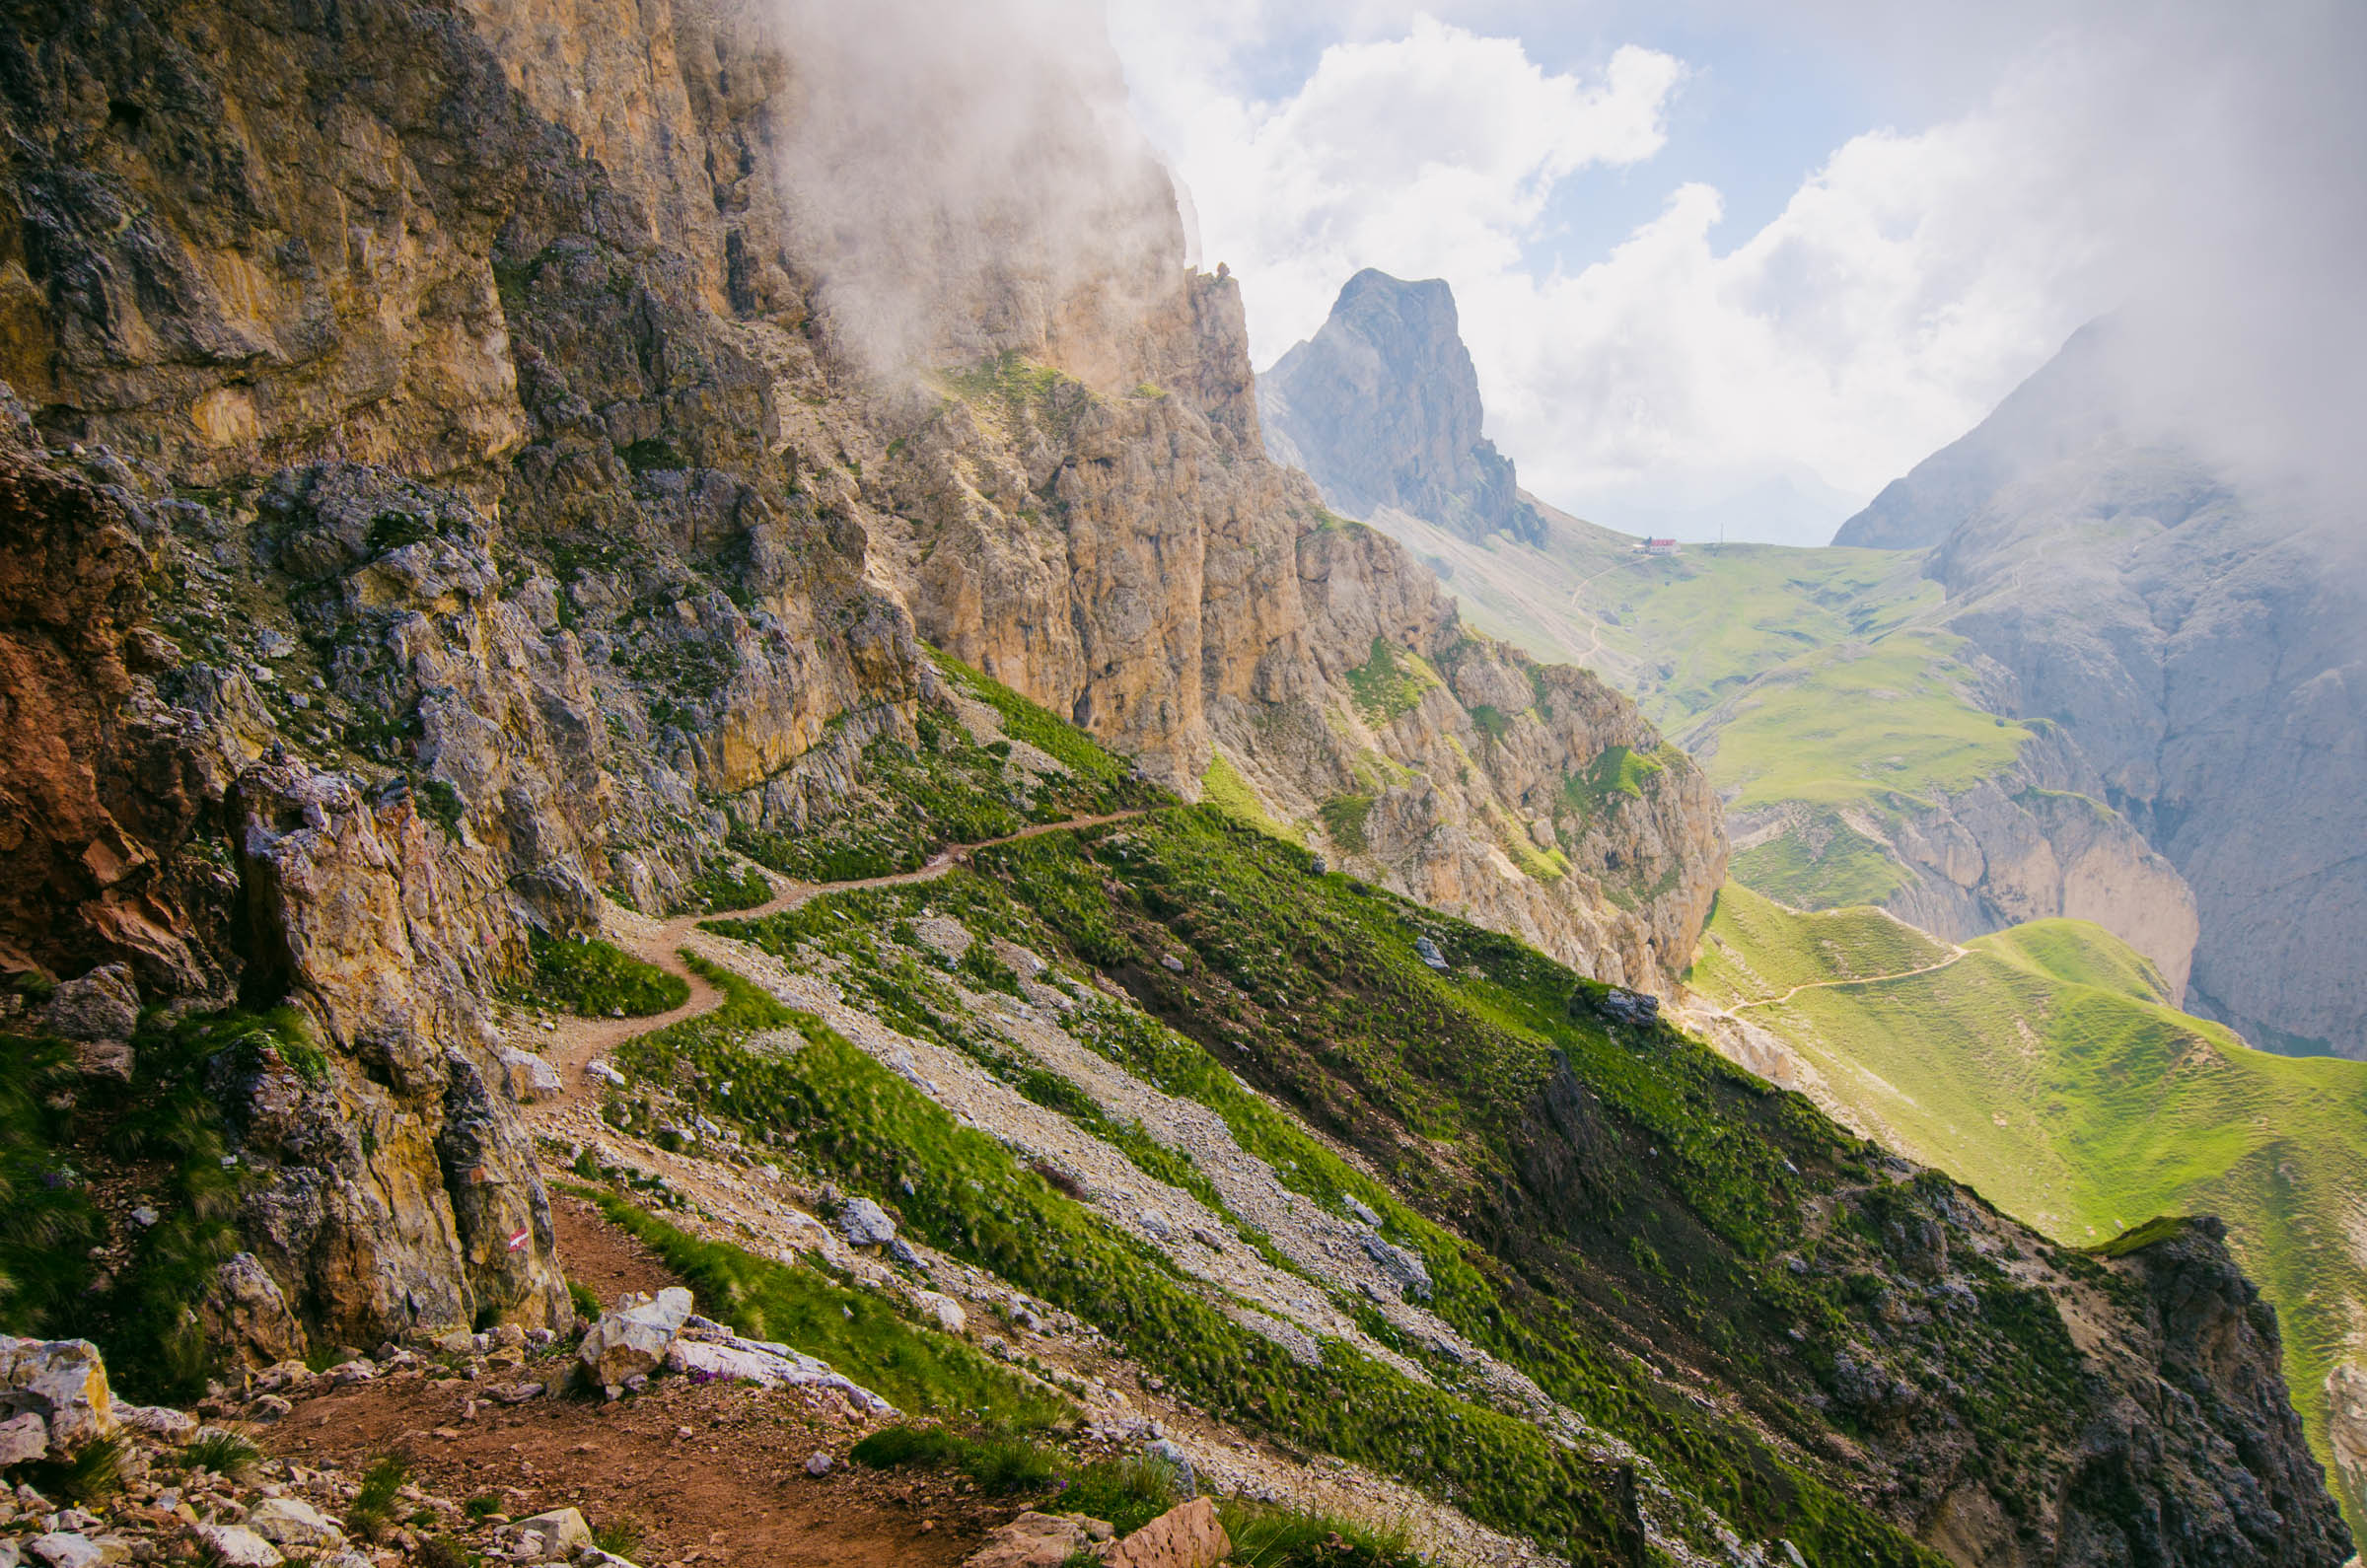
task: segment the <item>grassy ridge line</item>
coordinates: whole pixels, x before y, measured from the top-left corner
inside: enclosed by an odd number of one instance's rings
[[[2063,1242],[2093,1246],[2159,1213],[2214,1212],[2227,1221],[2236,1257],[2280,1314],[2288,1384],[2322,1462],[2328,1461],[2326,1376],[2337,1360],[2359,1358],[2359,1325],[2367,1322],[2367,1267],[2340,1217],[2367,1212],[2367,1064],[2259,1052],[2219,1026],[2176,1012],[2154,967],[2098,926],[2048,919],[1973,940],[1964,961],[1929,974],[1842,989],[1804,991],[1785,1004],[1754,1009],[1753,1021],[1784,1037],[1819,1071],[1831,1093],[1887,1127],[1904,1151],[1965,1180],[2001,1207]],[[1731,886],[1722,894],[1694,983],[1720,1002],[1755,993],[1745,976],[1799,974],[1826,961],[1872,967],[1895,954],[1849,944],[1890,924],[1867,910],[1804,916]],[[2343,1498],[2356,1523],[2362,1500]]]
[[[1399,1473],[1455,1499],[1478,1519],[1572,1544],[1616,1547],[1621,1533],[1600,1465],[1555,1445],[1527,1423],[1410,1382],[1339,1341],[1327,1341],[1322,1367],[1303,1368],[1278,1346],[1241,1327],[1160,1256],[1025,1168],[992,1136],[961,1125],[942,1107],[809,1015],[791,1016],[806,1044],[788,1055],[756,1054],[720,1033],[667,1041],[648,1036],[617,1051],[628,1071],[696,1092],[689,1068],[736,1085],[731,1100],[706,1103],[705,1113],[798,1132],[803,1154],[896,1206],[915,1235],[1099,1325],[1161,1369],[1213,1413]]]
[[[1079,1036],[1168,1092],[1186,1095],[1219,1111],[1246,1150],[1267,1161],[1279,1179],[1337,1212],[1351,1194],[1383,1215],[1385,1235],[1423,1253],[1437,1285],[1434,1306],[1468,1336],[1534,1377],[1564,1403],[1645,1447],[1679,1485],[1696,1489],[1735,1520],[1854,1557],[1921,1561],[1902,1538],[1810,1477],[1790,1470],[1743,1434],[1714,1432],[1643,1384],[1621,1357],[1605,1355],[1583,1322],[1560,1320],[1566,1308],[1531,1297],[1518,1309],[1496,1293],[1503,1265],[1414,1213],[1388,1187],[1363,1176],[1195,1045],[1130,1009],[1099,1000],[1087,985]],[[1040,914],[1114,963],[1124,940],[1102,923],[1100,873],[1079,858],[1076,838],[1061,832],[980,853],[981,876],[958,871],[924,889],[864,890],[829,895],[757,923],[718,922],[718,929],[781,954],[810,943],[852,962],[841,977],[894,1026],[967,1050],[929,974],[885,971],[862,933],[888,934],[927,907],[1054,955],[1066,944]],[[1650,1064],[1564,1017],[1570,974],[1532,954],[1542,988],[1534,996],[1517,981],[1519,945],[1468,928],[1449,942],[1485,943],[1506,983],[1466,978],[1460,985],[1524,1033],[1544,1026],[1603,1058],[1589,1069],[1657,1127],[1666,1154],[1703,1172],[1702,1202],[1744,1236],[1767,1222],[1759,1206],[1782,1164],[1770,1150],[1743,1180],[1725,1170],[1735,1154],[1686,1107],[1696,1091],[1669,1082],[1666,1060]],[[1098,833],[1158,836],[1185,857],[1171,864],[1179,881],[1238,875],[1240,855],[1296,857],[1274,886],[1307,887],[1302,854],[1219,827],[1211,811],[1178,810]],[[1431,984],[1396,919],[1397,901],[1347,892],[1354,885],[1338,879],[1315,883],[1348,909],[1372,901],[1404,970]],[[900,1185],[908,1177],[924,1193],[943,1189],[900,1171],[891,1183],[832,1159],[831,1174],[911,1211],[917,1198]],[[1368,1454],[1336,1449],[1468,1497],[1466,1483],[1439,1476],[1428,1458],[1389,1455],[1397,1437]],[[1035,1276],[1019,1282],[1100,1323],[1150,1356],[1138,1334],[1078,1303],[1069,1287]],[[756,1070],[738,1061],[705,1063],[709,1080],[734,1082],[733,1112],[747,1114]],[[1532,1515],[1508,1527],[1542,1534],[1560,1527]],[[898,1079],[884,1078],[889,1094],[929,1105]],[[1061,1110],[1065,1100],[1013,1083],[1028,1098]],[[1515,1420],[1508,1429],[1522,1446],[1541,1439],[1535,1428]],[[902,1134],[891,1140],[899,1149],[929,1148],[931,1139]],[[1703,1071],[1734,1076],[1718,1057],[1698,1051]],[[1361,938],[1369,912],[1346,924],[1345,932]],[[1012,1278],[1007,1259],[980,1259]],[[1252,1425],[1272,1419],[1265,1410],[1251,1410]],[[837,1112],[832,1124],[853,1125],[857,1117]],[[1375,1442],[1352,1426],[1345,1440]]]

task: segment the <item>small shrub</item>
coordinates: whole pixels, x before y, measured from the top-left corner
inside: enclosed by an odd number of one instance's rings
[[[959,1467],[991,1496],[1044,1490],[1059,1476],[1059,1456],[1053,1451],[1017,1437],[995,1437],[965,1444]]]
[[[644,1545],[646,1532],[640,1520],[624,1514],[592,1529],[593,1543],[601,1550],[614,1556],[638,1560]]]
[[[180,1451],[180,1461],[189,1468],[206,1470],[234,1480],[244,1476],[258,1461],[261,1455],[255,1445],[239,1434],[216,1429],[202,1433]]]
[[[961,1439],[940,1427],[891,1426],[873,1433],[854,1443],[849,1456],[853,1461],[874,1468],[952,1468],[964,1445]]]
[[[1089,1463],[1072,1476],[1059,1494],[1057,1505],[1061,1512],[1077,1512],[1109,1522],[1120,1535],[1133,1532],[1185,1499],[1179,1472],[1172,1465],[1141,1456]]]
[[[395,1456],[381,1456],[365,1469],[356,1495],[347,1507],[347,1527],[366,1540],[376,1541],[383,1535],[392,1522],[394,1505],[409,1474],[407,1464]]]
[[[501,1494],[494,1492],[484,1492],[469,1497],[465,1504],[466,1515],[472,1521],[480,1521],[504,1511],[504,1500]]]
[[[447,1535],[425,1535],[420,1541],[414,1555],[414,1562],[421,1568],[474,1568],[483,1560],[477,1555],[469,1552]],[[288,1563],[292,1564],[297,1560],[290,1558]]]
[[[121,1463],[128,1447],[120,1436],[113,1436],[88,1441],[63,1459],[36,1461],[21,1467],[27,1482],[47,1497],[77,1504],[96,1502],[120,1490],[122,1483]]]
[[[728,859],[709,866],[690,882],[687,891],[692,904],[705,910],[720,913],[749,909],[767,903],[772,897],[772,886],[761,873],[752,868],[737,868]]]
[[[569,1299],[578,1318],[586,1322],[597,1320],[603,1314],[603,1307],[596,1293],[589,1287],[578,1281],[571,1279],[566,1282]]]
[[[1407,1568],[1417,1563],[1402,1523],[1383,1529],[1328,1514],[1302,1511],[1241,1499],[1219,1501],[1220,1518],[1233,1544],[1231,1561],[1240,1568]]]

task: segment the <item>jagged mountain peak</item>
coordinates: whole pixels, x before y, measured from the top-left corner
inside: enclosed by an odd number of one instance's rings
[[[1259,401],[1275,456],[1305,467],[1335,508],[1363,518],[1392,507],[1474,539],[1500,530],[1532,543],[1542,541],[1545,524],[1519,493],[1515,467],[1482,434],[1483,411],[1474,365],[1462,339],[1452,288],[1442,278],[1408,282],[1369,267],[1350,277],[1318,334],[1290,349],[1259,381]]]

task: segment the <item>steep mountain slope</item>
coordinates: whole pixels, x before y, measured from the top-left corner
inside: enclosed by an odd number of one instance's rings
[[[1681,757],[1599,803],[1583,781],[1660,740],[1631,706],[1580,672],[1546,670],[1470,634],[1395,545],[1326,515],[1309,483],[1263,458],[1236,288],[1185,269],[1171,191],[1141,145],[1111,126],[1123,87],[1107,55],[1043,54],[985,81],[925,54],[875,59],[860,29],[717,7],[445,8],[385,0],[330,17],[300,7],[29,7],[0,40],[11,249],[0,256],[0,346],[23,394],[0,424],[9,516],[0,651],[11,677],[0,956],[57,1029],[140,1078],[137,1010],[240,1014],[241,1070],[206,1087],[242,1171],[235,1220],[206,1230],[198,1284],[252,1297],[212,1348],[253,1360],[501,1315],[534,1324],[566,1317],[541,1183],[506,1100],[489,999],[547,938],[585,931],[609,890],[650,910],[682,904],[725,848],[825,840],[904,763],[939,677],[922,637],[971,658],[1124,750],[1144,778],[1192,792],[1214,759],[1325,830],[1330,801],[1366,873],[1530,937],[1607,980],[1659,987],[1686,961],[1724,864],[1715,801]],[[954,192],[893,177],[1008,92],[1032,104],[1030,182]],[[876,852],[916,858],[1011,803],[985,779]],[[838,98],[858,67],[937,116],[870,126]],[[884,247],[928,278],[870,265]]]
[[[1942,538],[1928,568],[1948,594],[1948,624],[2011,675],[2000,711],[2058,724],[2100,781],[2102,796],[2132,820],[2193,889],[2200,933],[2192,981],[2198,1004],[2257,1039],[2291,1049],[2367,1054],[2367,986],[2351,958],[2367,935],[2367,882],[2354,849],[2367,829],[2367,557],[2329,502],[2233,476],[2186,446],[2120,420],[2116,330],[2085,330],[1983,425],[1910,473],[1840,534],[1842,543],[1892,536],[1911,517],[1914,537]]]
[[[1369,268],[1349,278],[1317,335],[1290,348],[1258,381],[1257,396],[1279,460],[1305,467],[1337,509],[1363,519],[1394,508],[1474,541],[1498,531],[1534,544],[1543,538],[1543,520],[1518,488],[1515,466],[1482,435],[1482,410],[1474,368],[1461,339],[1453,292],[1442,279],[1408,283]]]
[[[1870,909],[1802,914],[1729,887],[1690,981],[1737,1022],[1717,1022],[1721,1043],[1761,1072],[1810,1094],[1844,1120],[1964,1179],[1990,1200],[2067,1244],[2091,1246],[2161,1212],[2213,1213],[2227,1220],[2231,1247],[2280,1312],[2287,1379],[2331,1474],[2331,1379],[2367,1349],[2367,1250],[2352,1217],[2367,1211],[2367,1063],[2284,1058],[2252,1049],[2223,1028],[2176,1012],[2158,970],[2097,927],[2074,921],[2036,921],[1948,951]],[[2353,1488],[2344,1499],[2355,1520],[2367,1501]]]
[[[1497,534],[1473,540],[1390,509],[1376,514],[1384,528],[1436,570],[1475,624],[1541,656],[1569,659],[1601,671],[1703,766],[1728,811],[1737,881],[1811,909],[1871,900],[1947,939],[1963,939],[2024,920],[2061,916],[2096,920],[2147,954],[2183,997],[2196,933],[2193,897],[2177,871],[2106,801],[2107,785],[2056,725],[2011,719],[2009,676],[1947,622],[1952,606],[1921,552],[1756,545],[1690,546],[1675,557],[1645,557],[1632,539],[1537,504],[1548,532],[1536,543]]]
[[[7,1322],[99,1335],[143,1390],[193,1394],[219,1370],[576,1318],[541,1160],[559,1159],[740,1318],[889,1364],[932,1415],[1064,1420],[1126,1373],[1212,1447],[1260,1436],[1301,1479],[1335,1459],[1421,1502],[1469,1562],[1531,1545],[1584,1560],[2162,1562],[2331,1564],[2347,1547],[2277,1377],[2277,1329],[2206,1227],[2106,1259],[2056,1248],[1727,1064],[1604,984],[1665,986],[1687,961],[1725,858],[1708,782],[1616,692],[1466,632],[1427,577],[1262,454],[1237,289],[1184,268],[1171,192],[1117,114],[1123,87],[1104,52],[1011,50],[994,14],[935,6],[948,48],[883,50],[872,10],[514,4],[217,7],[20,6],[0,35],[1,176],[23,233],[0,258],[0,345],[25,396],[0,422],[0,653],[9,672],[7,1028],[0,1095]],[[803,877],[894,876],[688,937],[696,1010],[639,1037],[613,1013],[680,994],[627,953],[658,915],[760,897],[742,853]],[[983,1360],[915,1276],[1090,1346],[1068,1369]],[[853,1193],[896,1212],[922,1245],[882,1257],[813,1241],[812,1210]],[[1330,849],[1369,881],[1178,797],[1209,792]],[[528,988],[596,1017],[561,1033]],[[1024,146],[1021,178],[964,185]]]

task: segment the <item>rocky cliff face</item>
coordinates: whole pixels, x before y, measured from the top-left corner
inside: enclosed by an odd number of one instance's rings
[[[169,1010],[293,1003],[333,1069],[322,1083],[267,1073],[228,1094],[243,1157],[267,1174],[243,1210],[244,1272],[222,1281],[216,1319],[279,1323],[257,1339],[354,1342],[499,1314],[534,1322],[566,1314],[535,1165],[492,1060],[488,1000],[538,934],[582,930],[604,891],[664,908],[735,831],[795,832],[842,808],[874,740],[904,741],[938,686],[924,637],[1069,715],[1188,795],[1221,750],[1288,816],[1351,794],[1378,826],[1352,849],[1370,875],[1532,937],[1607,979],[1656,986],[1684,962],[1722,872],[1723,832],[1698,773],[1671,761],[1611,810],[1556,817],[1553,800],[1611,749],[1659,746],[1630,706],[1571,673],[1539,671],[1469,633],[1394,544],[1327,519],[1311,484],[1264,458],[1236,289],[1184,269],[1172,197],[1150,159],[1108,124],[1114,64],[1031,63],[1015,88],[955,70],[926,105],[1008,88],[1043,111],[1017,134],[1086,185],[955,200],[839,102],[859,31],[826,14],[485,2],[468,7],[42,8],[0,44],[10,139],[0,161],[0,367],[30,409],[0,477],[11,511],[0,630],[9,682],[5,962],[63,976],[117,960]],[[855,159],[904,205],[865,212],[834,171]],[[1358,671],[1409,672],[1365,704]],[[885,246],[915,269],[902,279],[873,266]]]
[[[2091,329],[1972,435],[1916,469],[1843,532],[1843,541],[1870,541],[1912,502],[1918,538],[1947,524],[1929,568],[1950,596],[1949,622],[2012,675],[2006,710],[2059,724],[2106,802],[2127,818],[2192,888],[2198,925],[2190,1006],[2233,1024],[2262,1045],[2367,1053],[2367,984],[2350,959],[2367,929],[2353,845],[2367,827],[2367,710],[2360,676],[2367,663],[2367,560],[2316,503],[2233,480],[2185,449],[2116,425],[2108,395],[2113,336]]]
[[[2029,920],[2062,917],[2094,921],[2154,962],[2175,1001],[2183,1005],[2198,933],[2194,895],[2175,866],[2151,847],[2127,819],[2104,804],[2105,787],[2079,749],[2058,727],[2044,726],[2007,770],[1960,791],[1895,798],[1892,811],[1824,810],[1797,803],[1728,815],[1737,854],[1779,839],[1818,859],[1834,852],[1834,840],[1861,839],[1884,847],[1906,880],[1879,900],[1882,907],[1918,928],[1954,943]],[[1704,763],[1715,753],[1717,728],[1753,694],[1749,686],[1681,737]]]
[[[1258,397],[1281,460],[1305,466],[1336,508],[1366,518],[1383,507],[1399,510],[1475,540],[1499,530],[1534,544],[1544,541],[1545,523],[1519,492],[1514,464],[1482,436],[1482,409],[1474,369],[1461,338],[1453,293],[1442,279],[1406,283],[1370,268],[1350,278],[1316,337],[1292,347],[1258,382]]]

